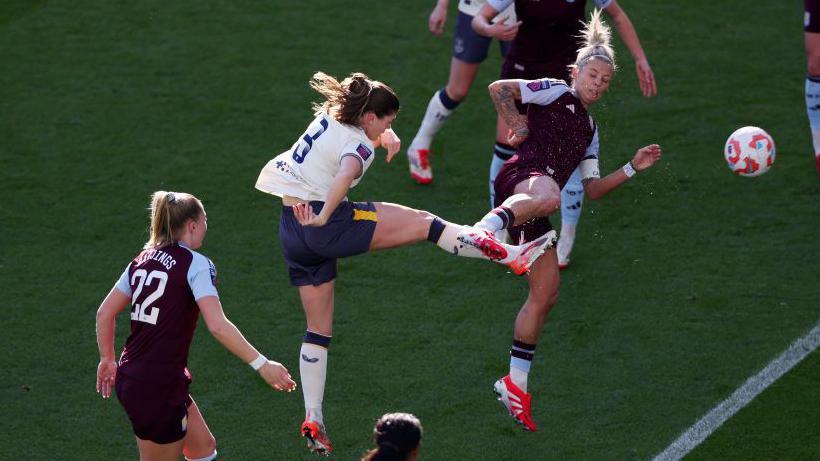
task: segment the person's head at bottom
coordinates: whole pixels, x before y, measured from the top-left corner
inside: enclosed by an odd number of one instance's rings
[[[382,416],[376,423],[374,430],[374,442],[378,445],[363,456],[362,461],[415,461],[418,457],[423,428],[418,418],[408,413],[389,413]]]

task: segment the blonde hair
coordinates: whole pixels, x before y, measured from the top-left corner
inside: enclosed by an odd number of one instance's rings
[[[313,102],[312,107],[316,116],[325,112],[332,116],[338,121],[349,125],[358,126],[360,117],[368,111],[373,111],[378,118],[398,112],[400,106],[398,98],[394,91],[384,83],[370,79],[364,73],[352,73],[340,83],[333,77],[323,72],[316,72],[309,83],[311,87],[327,99],[322,103]]]
[[[150,213],[151,217],[150,234],[149,240],[144,244],[144,249],[158,248],[176,242],[179,233],[189,219],[197,220],[204,212],[204,208],[200,200],[190,194],[182,192],[156,191],[151,196]]]
[[[583,42],[582,46],[578,49],[575,63],[568,67],[582,69],[591,59],[599,59],[611,65],[614,71],[617,70],[614,50],[611,46],[611,29],[601,18],[601,9],[594,9],[588,22],[584,24],[584,28],[578,36]]]

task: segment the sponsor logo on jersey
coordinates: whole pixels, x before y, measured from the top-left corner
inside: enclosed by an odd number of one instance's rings
[[[539,80],[541,81],[536,81],[528,83],[527,86],[531,91],[535,92],[547,89],[551,88],[550,87],[550,83],[546,80]]]
[[[366,146],[362,144],[358,144],[360,145],[356,148],[356,153],[358,153],[361,158],[365,161],[367,161],[370,156],[371,156],[373,152]]]

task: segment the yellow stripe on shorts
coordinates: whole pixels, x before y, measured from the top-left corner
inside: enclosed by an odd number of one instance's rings
[[[354,213],[353,218],[354,221],[363,220],[373,221],[374,222],[378,222],[377,215],[376,211],[369,211],[357,209],[354,209]]]

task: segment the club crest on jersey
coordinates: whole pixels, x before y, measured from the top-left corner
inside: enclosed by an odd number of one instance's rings
[[[356,148],[356,152],[359,154],[362,159],[366,161],[371,156],[373,152],[366,146],[362,144],[358,144],[360,145]]]
[[[547,89],[551,88],[550,87],[550,83],[546,80],[539,80],[541,81],[536,81],[528,83],[527,86],[531,91],[535,92]]]
[[[574,104],[570,104],[566,105],[566,107],[569,111],[570,110],[574,115],[575,111],[575,105]]]

